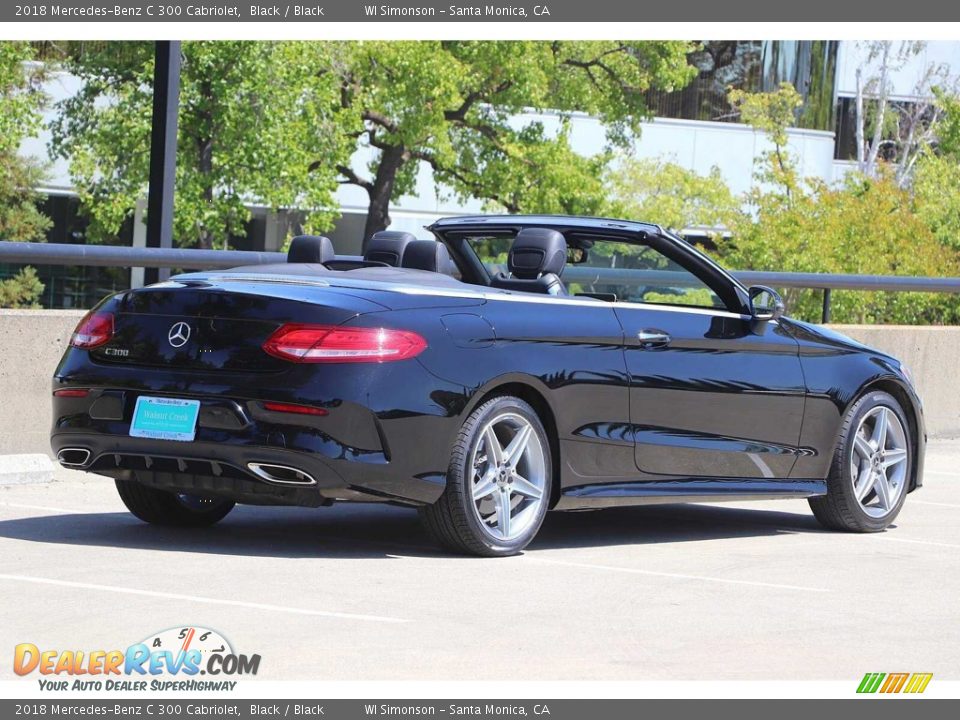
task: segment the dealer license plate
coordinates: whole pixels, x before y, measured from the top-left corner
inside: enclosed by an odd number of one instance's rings
[[[137,399],[129,435],[136,437],[180,441],[193,441],[201,401],[195,400],[141,396]]]

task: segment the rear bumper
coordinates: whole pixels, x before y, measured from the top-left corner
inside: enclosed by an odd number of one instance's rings
[[[275,447],[211,442],[178,442],[80,432],[55,433],[50,440],[55,455],[72,461],[70,450],[89,450],[89,457],[80,463],[60,461],[66,467],[124,480],[132,480],[167,490],[224,497],[246,504],[320,506],[339,500],[352,501],[396,502],[417,505],[433,503],[443,491],[442,479],[395,478],[388,464],[357,468],[313,454]],[[297,470],[303,475],[298,479],[273,468]],[[264,474],[277,478],[271,481]]]
[[[64,466],[119,479],[133,480],[164,489],[225,497],[247,504],[322,506],[337,500],[398,502],[415,506],[435,502],[444,489],[444,474],[417,472],[392,457],[378,418],[366,408],[341,404],[327,417],[280,418],[274,413],[265,412],[257,401],[203,395],[194,397],[202,402],[195,441],[183,442],[129,436],[132,411],[140,392],[128,389],[94,387],[86,398],[54,398],[54,424],[51,434],[51,449]],[[176,397],[191,397],[191,393],[176,393]],[[150,390],[149,395],[164,395]]]

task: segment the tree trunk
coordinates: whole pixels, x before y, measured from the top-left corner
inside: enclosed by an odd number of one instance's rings
[[[365,252],[370,237],[375,233],[387,228],[391,221],[389,214],[389,207],[398,172],[408,158],[403,146],[389,146],[382,149],[380,160],[374,180],[368,189],[368,194],[370,199],[364,231],[362,248]]]
[[[858,67],[856,70],[856,107],[855,111],[856,115],[856,157],[858,168],[861,172],[865,172],[865,126],[864,103],[864,92],[862,78],[862,68]]]
[[[889,91],[888,86],[888,79],[890,67],[889,58],[892,41],[885,41],[882,56],[881,72],[879,80],[879,90],[876,123],[870,148],[865,163],[865,173],[869,176],[875,176],[875,169],[881,144]]]

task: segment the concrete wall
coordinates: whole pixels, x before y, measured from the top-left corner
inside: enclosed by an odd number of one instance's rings
[[[83,313],[79,311],[28,311],[0,310],[0,454],[47,453],[49,428],[51,420],[50,380],[73,329]],[[834,326],[840,331],[862,342],[890,353],[904,361],[911,370],[925,403],[928,432],[936,437],[960,437],[960,380],[957,356],[960,351],[960,327],[866,326]]]
[[[883,351],[901,360],[912,374],[923,404],[928,434],[932,437],[947,438],[960,438],[960,360],[960,327],[889,326],[875,325],[835,325],[834,329],[860,342]]]
[[[69,310],[0,310],[0,454],[49,453],[49,433],[51,421],[51,378],[68,342],[71,332],[85,312]]]

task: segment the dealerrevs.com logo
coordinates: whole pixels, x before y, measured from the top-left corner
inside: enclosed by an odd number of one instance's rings
[[[857,694],[872,694],[876,693],[887,694],[918,694],[923,693],[933,676],[933,673],[908,673],[899,672],[895,673],[866,673],[857,688]]]
[[[189,626],[172,628],[156,633],[123,649],[102,650],[42,649],[32,643],[19,643],[14,650],[14,672],[21,677],[39,673],[38,681],[41,690],[58,691],[74,690],[121,691],[163,690],[170,691],[229,691],[235,688],[237,681],[229,678],[257,675],[261,659],[259,654],[237,654],[226,638],[215,630]]]

